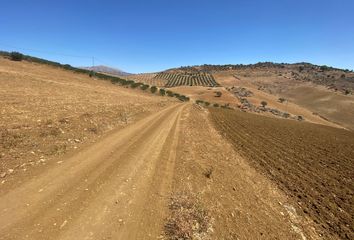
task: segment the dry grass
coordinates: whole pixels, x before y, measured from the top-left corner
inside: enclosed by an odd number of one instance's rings
[[[165,233],[168,239],[175,240],[202,239],[208,239],[208,233],[212,231],[211,224],[211,218],[206,210],[202,206],[200,202],[196,197],[185,194],[180,194],[171,198],[171,202],[169,208],[171,213],[165,225]]]

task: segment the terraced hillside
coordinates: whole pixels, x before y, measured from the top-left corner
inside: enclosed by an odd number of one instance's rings
[[[166,85],[167,81],[166,79],[162,79],[155,77],[159,74],[155,73],[142,73],[140,74],[136,74],[125,76],[119,76],[122,78],[129,80],[134,80],[135,82],[139,82],[150,85],[151,86],[163,87]]]
[[[200,72],[195,73],[193,72],[161,72],[155,76],[155,79],[163,79],[167,80],[166,87],[188,86],[201,86],[214,87],[219,85],[211,74]]]
[[[298,204],[298,208],[306,215],[313,219],[326,239],[354,239],[353,205],[354,185],[353,177],[354,173],[353,169],[354,159],[354,133],[346,130],[306,123],[270,118],[238,111],[210,108],[211,117],[219,131],[230,140],[236,150],[246,157],[255,168],[263,172],[276,182],[281,189],[285,190]]]

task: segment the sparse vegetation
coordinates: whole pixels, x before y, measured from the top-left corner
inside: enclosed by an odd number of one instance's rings
[[[278,99],[278,102],[283,103],[287,100],[286,99],[281,97],[281,98]]]
[[[261,101],[261,106],[263,107],[265,107],[269,104],[265,101]]]
[[[158,90],[156,86],[152,86],[150,89],[151,93],[154,93],[152,94],[156,93],[157,89]]]
[[[24,55],[18,52],[11,52],[10,57],[11,60],[16,61],[22,61],[24,56],[22,56]]]
[[[143,90],[145,90],[149,88],[150,86],[146,84],[143,84],[143,86],[142,84],[140,88]]]
[[[171,198],[171,202],[169,205],[169,209],[171,213],[168,218],[164,228],[166,236],[171,240],[180,240],[201,239],[205,239],[205,238],[211,230],[211,218],[206,210],[202,206],[200,202],[197,197],[184,194],[180,194]]]
[[[161,88],[159,91],[159,92],[161,96],[165,96],[166,94],[166,90]]]
[[[206,169],[203,173],[204,176],[210,179],[214,170],[213,167],[209,167],[211,168]]]
[[[130,87],[133,88],[133,89],[138,87],[142,85],[141,83],[137,83],[135,82],[131,84]]]
[[[215,97],[221,97],[222,96],[222,92],[220,91],[216,91],[215,94],[216,94]]]

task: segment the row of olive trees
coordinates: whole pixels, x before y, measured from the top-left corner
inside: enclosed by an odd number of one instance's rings
[[[156,94],[157,93],[162,96],[166,96],[166,95],[170,97],[174,97],[180,100],[181,101],[186,102],[190,100],[190,98],[186,96],[181,94],[175,93],[169,90],[166,91],[165,89],[156,87],[157,86],[151,86],[147,84],[142,83],[133,81],[134,80],[127,80],[119,78],[113,78],[115,79],[111,79],[111,81],[113,84],[117,84],[123,86],[127,86],[131,88],[135,89],[139,88],[144,91],[148,91],[149,90],[152,94]]]
[[[231,109],[229,103],[222,105],[221,105],[217,103],[211,103],[206,101],[200,100],[196,100],[196,104],[208,107],[210,106],[214,107],[218,107]]]

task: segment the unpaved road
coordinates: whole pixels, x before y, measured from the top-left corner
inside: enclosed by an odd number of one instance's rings
[[[166,239],[163,228],[170,213],[168,207],[171,196],[185,193],[193,199],[194,195],[209,213],[212,220],[210,230],[204,239],[318,239],[311,224],[296,213],[292,206],[293,202],[268,179],[249,166],[217,132],[208,119],[208,111],[192,104],[175,104],[153,114],[122,129],[112,131],[91,145],[87,145],[69,156],[63,156],[48,164],[46,170],[41,172],[33,170],[31,177],[27,179],[13,176],[12,183],[0,184],[0,239],[34,239]],[[214,169],[210,178],[205,177],[204,171],[210,167]]]
[[[147,236],[161,234],[161,229],[155,227],[160,225],[164,218],[160,209],[166,206],[164,194],[170,192],[171,180],[178,137],[178,121],[184,105],[178,104],[148,117],[119,131],[113,132],[100,141],[69,158],[58,161],[57,165],[48,171],[36,176],[32,180],[9,191],[0,197],[0,239],[141,239]]]

